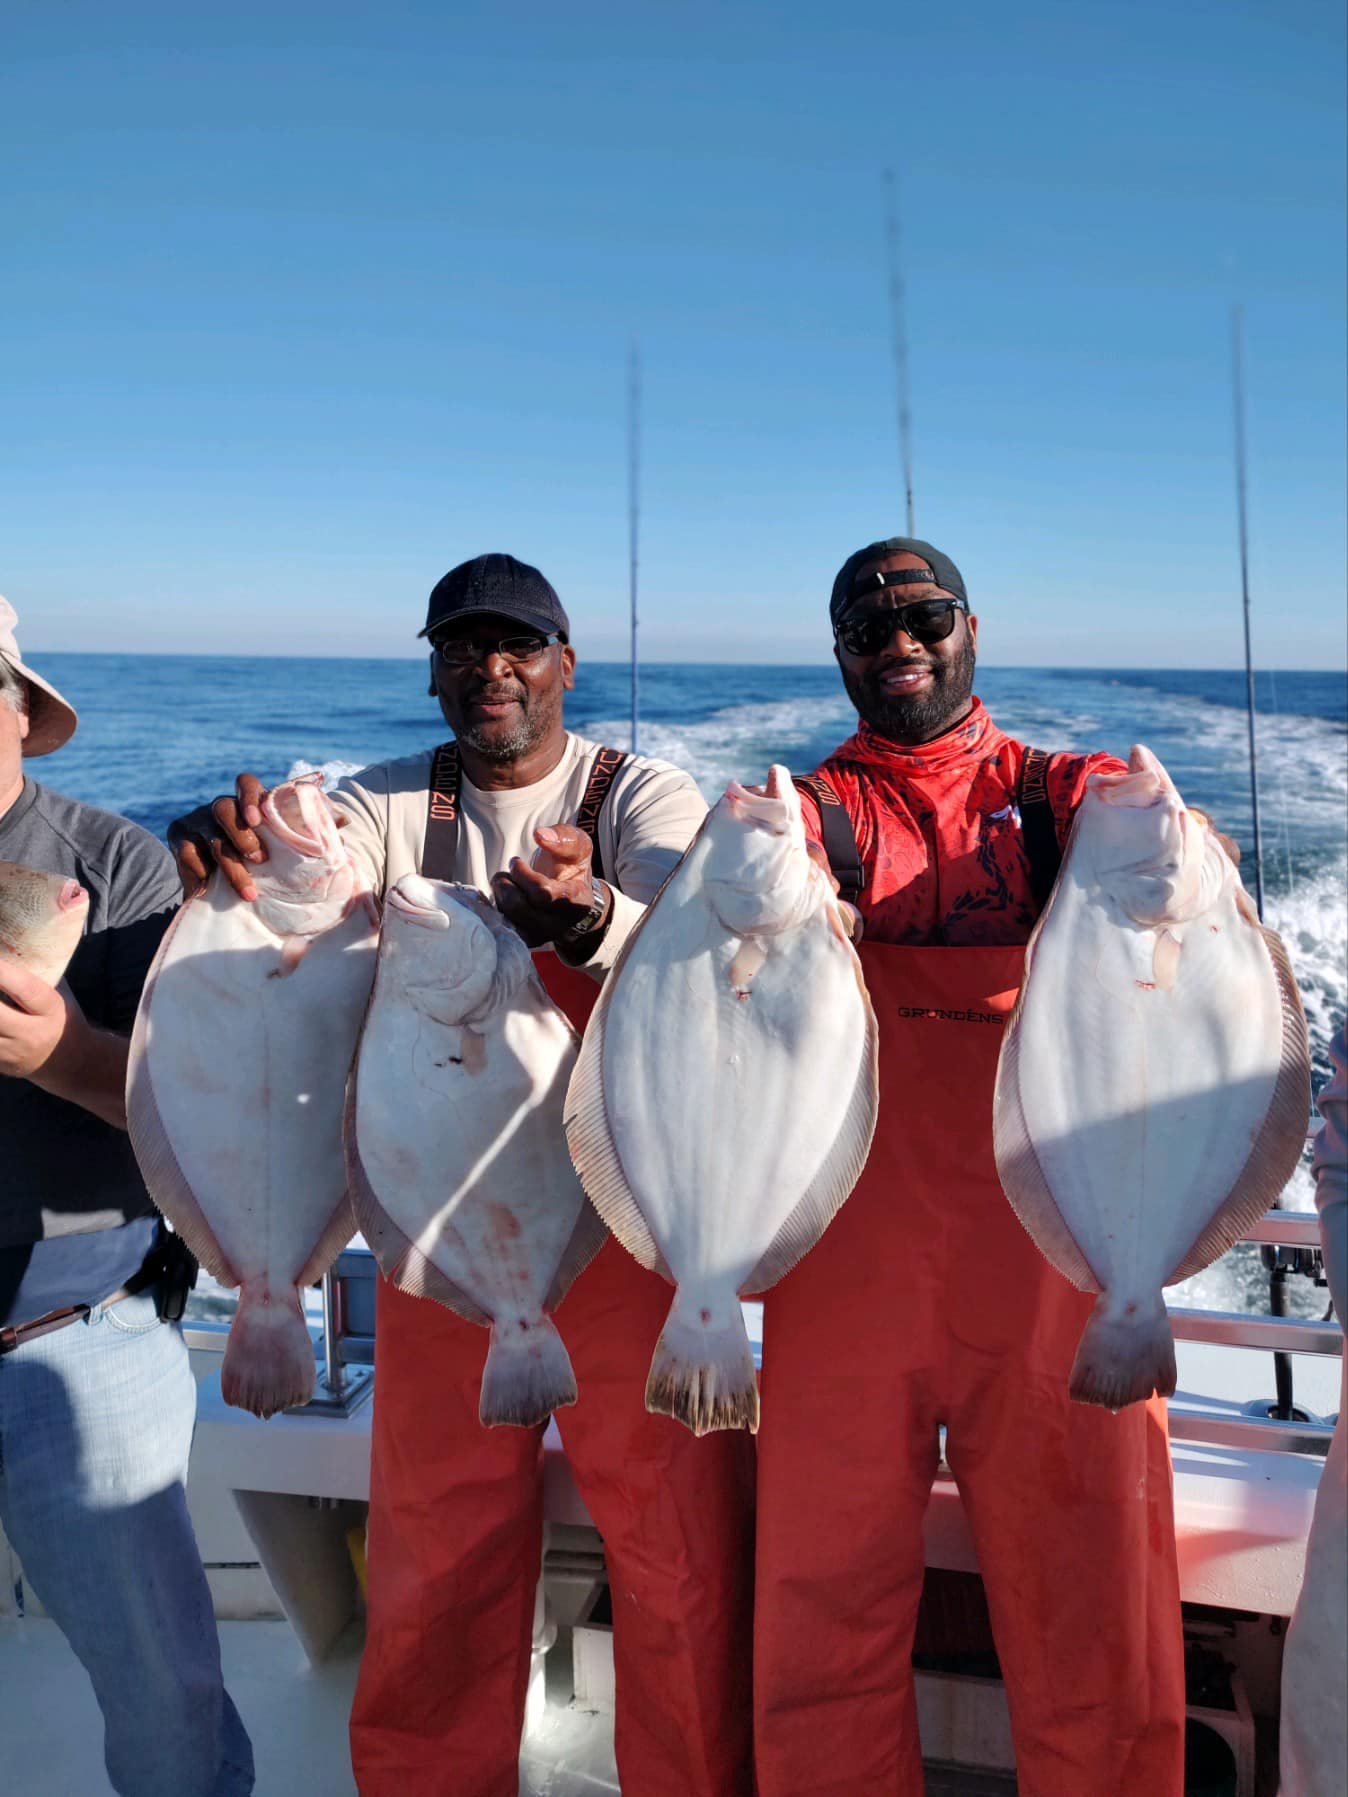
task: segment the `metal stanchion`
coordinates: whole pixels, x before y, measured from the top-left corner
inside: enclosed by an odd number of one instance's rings
[[[322,1370],[317,1378],[314,1394],[310,1401],[288,1414],[348,1416],[373,1390],[373,1366],[345,1366],[341,1355],[342,1315],[341,1287],[331,1267],[321,1281],[322,1305]]]

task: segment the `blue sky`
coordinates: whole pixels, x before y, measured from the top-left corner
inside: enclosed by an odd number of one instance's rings
[[[1231,302],[1246,307],[1255,652],[1264,666],[1342,666],[1345,659],[1345,279],[1344,22],[1338,0],[905,4],[627,4],[110,6],[9,0],[0,88],[4,436],[0,440],[0,575],[29,647],[408,654],[429,586],[454,561],[501,547],[542,564],[570,607],[582,653],[626,653],[625,360],[634,332],[644,351],[642,639],[651,658],[806,661],[827,655],[826,590],[848,550],[902,528],[880,175],[892,163],[902,176],[919,529],[962,564],[991,664],[1227,666],[1241,659],[1229,388]]]

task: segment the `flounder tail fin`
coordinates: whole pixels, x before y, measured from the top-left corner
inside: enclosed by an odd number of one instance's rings
[[[532,1426],[544,1422],[556,1409],[576,1403],[578,1394],[574,1372],[562,1339],[550,1318],[540,1312],[530,1318],[511,1318],[508,1323],[492,1322],[489,1347],[482,1377],[479,1416],[483,1426],[511,1425]]]
[[[226,1403],[266,1418],[282,1410],[306,1403],[312,1395],[316,1373],[313,1348],[304,1320],[297,1288],[291,1287],[279,1295],[244,1284],[229,1335],[221,1372],[221,1392]]]
[[[752,1352],[737,1297],[711,1308],[701,1306],[677,1292],[654,1352],[646,1390],[646,1408],[653,1413],[671,1415],[699,1436],[716,1429],[745,1427],[756,1433],[759,1420],[759,1396]]]
[[[1154,1308],[1124,1308],[1106,1291],[1097,1300],[1079,1344],[1070,1377],[1069,1394],[1074,1401],[1099,1404],[1115,1411],[1130,1403],[1148,1399],[1154,1391],[1165,1398],[1173,1394],[1177,1379],[1174,1341],[1163,1301],[1158,1296]]]

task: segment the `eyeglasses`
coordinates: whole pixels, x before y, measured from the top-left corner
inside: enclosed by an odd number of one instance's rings
[[[933,644],[949,637],[953,630],[957,612],[968,612],[968,602],[951,596],[914,602],[891,609],[870,612],[851,620],[844,620],[835,631],[836,638],[847,653],[856,656],[873,656],[883,649],[899,629],[920,644]]]
[[[518,665],[537,659],[552,645],[562,640],[560,633],[551,633],[545,636],[533,633],[507,637],[494,643],[478,642],[466,637],[447,637],[431,640],[434,651],[447,666],[458,669],[470,668],[493,655],[498,654],[513,665]]]

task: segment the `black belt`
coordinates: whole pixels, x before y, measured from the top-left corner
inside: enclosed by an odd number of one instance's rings
[[[0,1327],[0,1356],[13,1351],[28,1341],[50,1334],[88,1317],[93,1307],[85,1303],[52,1311],[24,1323]],[[120,1288],[100,1302],[106,1307],[145,1290],[159,1280],[164,1270],[164,1263],[161,1251],[157,1247],[138,1272]]]

